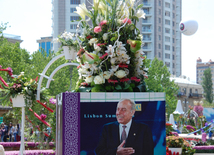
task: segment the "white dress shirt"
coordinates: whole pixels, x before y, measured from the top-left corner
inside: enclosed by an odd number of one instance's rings
[[[121,136],[123,131],[123,127],[121,127],[125,125],[126,126],[125,130],[126,134],[126,139],[128,136],[128,134],[131,126],[132,120],[132,119],[126,124],[119,124],[119,129],[120,139],[121,141]]]

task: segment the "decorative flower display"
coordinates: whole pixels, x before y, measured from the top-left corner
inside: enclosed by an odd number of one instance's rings
[[[203,116],[203,107],[201,105],[197,105],[193,107],[195,108],[193,109],[198,115],[199,116]]]
[[[55,40],[52,42],[58,43],[56,42],[60,42],[62,46],[75,46],[76,43],[75,38],[76,37],[74,33],[66,32],[65,30],[65,32],[58,36],[58,38],[54,39]]]
[[[167,147],[174,148],[181,148],[183,145],[184,139],[182,137],[176,136],[167,136],[166,139]]]
[[[82,32],[81,36],[76,37],[78,47],[77,60],[79,63],[78,69],[79,79],[76,85],[75,91],[108,92],[118,91],[119,92],[136,92],[145,91],[145,87],[144,78],[148,77],[146,68],[145,67],[145,60],[146,58],[142,50],[142,36],[136,25],[140,18],[144,18],[145,14],[142,8],[143,4],[136,3],[132,0],[127,0],[125,1],[119,0],[108,1],[94,0],[94,4],[91,8],[93,10],[88,10],[84,4],[80,4],[76,9],[77,9],[76,13],[80,15],[81,19],[77,27],[77,33]],[[92,21],[92,25],[88,24],[89,19]]]

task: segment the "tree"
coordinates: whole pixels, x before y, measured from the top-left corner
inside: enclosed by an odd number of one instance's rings
[[[202,84],[203,90],[204,88],[204,93],[206,101],[209,101],[207,102],[211,103],[213,102],[213,98],[212,87],[213,86],[212,79],[211,69],[209,68],[205,70],[204,73],[204,77],[201,79],[203,79]]]
[[[145,80],[147,87],[147,91],[154,92],[165,92],[166,102],[166,112],[168,115],[172,113],[176,108],[177,98],[176,96],[179,88],[177,84],[170,80],[170,74],[167,67],[164,65],[163,61],[160,61],[156,58],[154,58],[152,62],[147,64],[150,64],[148,71],[148,79],[145,79]]]

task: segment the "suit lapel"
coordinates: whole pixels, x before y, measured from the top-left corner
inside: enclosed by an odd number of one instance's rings
[[[115,122],[114,129],[111,131],[116,131],[113,133],[114,135],[113,134],[114,142],[117,142],[115,143],[120,144],[120,140],[119,131],[119,123],[117,122]],[[118,144],[118,146],[119,146],[119,145]]]
[[[135,139],[137,135],[137,129],[136,124],[132,119],[132,122],[128,136],[128,138],[126,140],[126,147],[131,146],[135,141]]]

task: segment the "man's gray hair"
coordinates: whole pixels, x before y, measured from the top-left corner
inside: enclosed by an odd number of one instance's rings
[[[118,104],[126,100],[127,101],[129,101],[131,105],[131,110],[135,110],[136,104],[135,106],[135,102],[130,99],[123,98],[122,100],[121,98]]]

